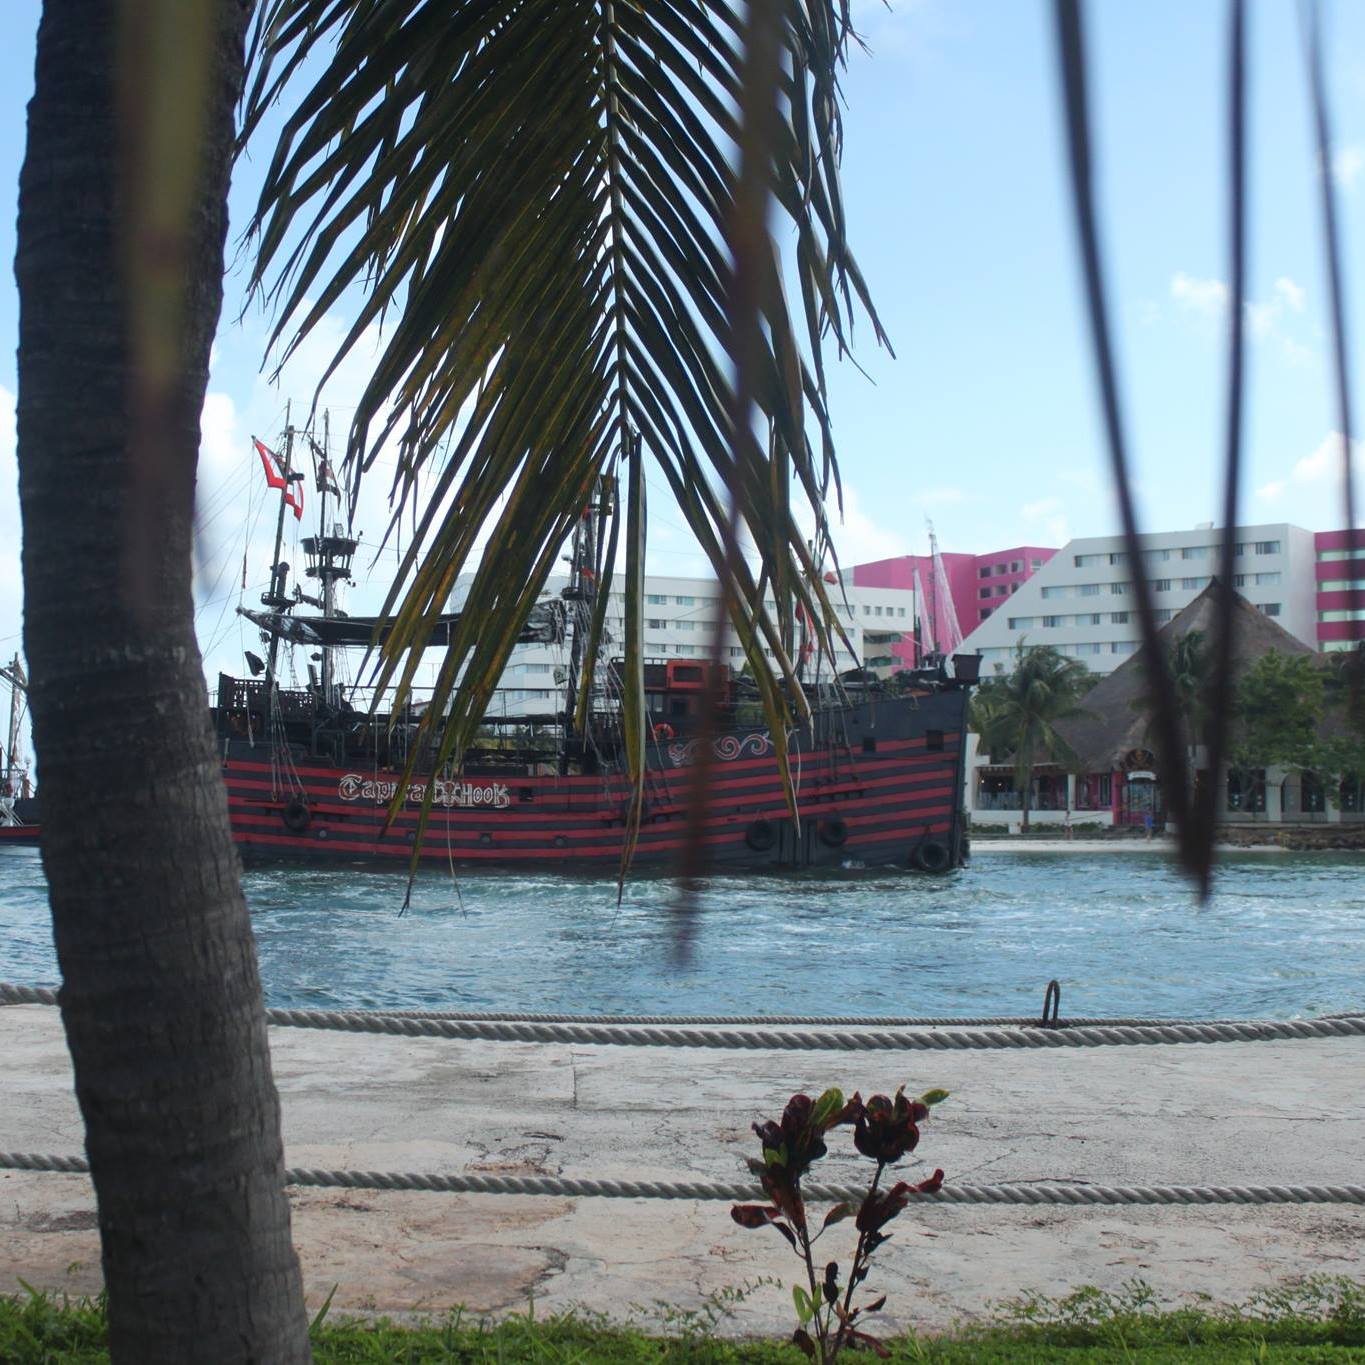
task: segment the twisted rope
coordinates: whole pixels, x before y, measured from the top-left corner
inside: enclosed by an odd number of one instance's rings
[[[314,1011],[272,1008],[265,1012],[270,1025],[402,1036],[512,1042],[717,1049],[862,1052],[890,1050],[921,1051],[1082,1047],[1184,1043],[1251,1042],[1365,1036],[1365,1015],[1344,1015],[1297,1021],[1236,1021],[1052,1027],[983,1028],[919,1033],[895,1032],[879,1026],[856,1032],[839,1031],[743,1030],[667,1026],[499,1021],[420,1017],[358,1011]],[[0,1002],[55,1004],[56,991],[0,983]]]
[[[414,1172],[386,1172],[296,1168],[285,1171],[286,1185],[311,1187],[474,1194],[712,1201],[762,1201],[766,1198],[758,1185],[736,1182],[676,1181],[631,1181],[480,1174],[448,1175]],[[948,1185],[935,1193],[913,1196],[919,1202],[956,1205],[1006,1204],[1020,1206],[1206,1205],[1365,1204],[1365,1185],[1192,1186],[1111,1186],[1077,1183],[1032,1184]],[[88,1162],[80,1157],[0,1152],[0,1169],[87,1174]],[[804,1195],[812,1202],[859,1202],[866,1192],[861,1186],[806,1185]]]

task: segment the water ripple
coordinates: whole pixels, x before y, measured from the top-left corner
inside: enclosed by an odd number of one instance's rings
[[[256,869],[244,875],[269,1003],[282,1006],[631,1013],[973,1014],[1034,1012],[1048,978],[1062,980],[1066,1013],[1184,1016],[1305,1015],[1365,1007],[1365,890],[1356,861],[1336,855],[1229,855],[1219,867],[1213,897],[1203,906],[1162,855],[1007,854],[984,851],[967,871],[937,880],[876,870],[789,877],[716,877],[701,887],[692,959],[680,967],[673,952],[675,889],[662,877],[629,883],[618,908],[613,881],[491,872],[425,875],[415,886],[411,911],[401,916],[404,875],[353,868]],[[50,985],[56,978],[40,861],[32,850],[6,849],[0,856],[0,979]]]

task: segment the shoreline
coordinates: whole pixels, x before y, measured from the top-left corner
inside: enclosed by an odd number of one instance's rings
[[[974,833],[971,837],[971,857],[975,857],[993,852],[1016,854],[1021,853],[1133,854],[1146,853],[1175,854],[1177,847],[1175,840],[1169,838],[1137,839],[1086,839],[1078,836],[1071,839],[1030,836],[984,836]],[[1240,852],[1279,854],[1306,851],[1340,852],[1343,850],[1296,850],[1277,843],[1240,844],[1221,842],[1216,845],[1219,854]]]

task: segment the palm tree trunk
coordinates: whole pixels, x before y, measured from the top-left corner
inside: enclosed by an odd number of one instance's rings
[[[250,0],[180,0],[179,18],[206,18],[205,61],[194,69],[205,120],[189,165],[156,158],[126,106],[187,54],[143,41],[130,46],[136,85],[116,81],[119,18],[151,24],[167,8],[115,0],[45,0],[21,184],[16,269],[20,293],[18,447],[24,532],[25,636],[47,876],[62,983],[61,1001],[98,1203],[113,1358],[131,1362],[301,1361],[310,1357],[299,1270],[290,1239],[278,1102],[271,1075],[254,943],[240,887],[193,629],[191,558],[195,469],[209,352],[221,305],[228,178]],[[177,173],[186,174],[181,232],[157,238],[146,255],[169,294],[130,284],[142,243],[129,226],[148,206],[142,195],[175,194]],[[159,352],[141,343],[170,317],[178,344]]]

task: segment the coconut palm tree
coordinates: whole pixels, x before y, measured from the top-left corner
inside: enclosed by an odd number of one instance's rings
[[[283,1183],[283,1153],[252,933],[240,886],[194,632],[191,578],[195,468],[209,354],[221,307],[227,194],[249,6],[239,0],[132,6],[113,0],[45,0],[20,188],[16,273],[20,298],[17,435],[23,529],[24,618],[45,867],[62,980],[61,1005],[98,1203],[111,1348],[116,1361],[307,1360],[307,1326]]]
[[[1013,671],[998,674],[982,683],[973,699],[969,724],[981,737],[981,745],[993,756],[1013,756],[1015,786],[1021,797],[1021,829],[1029,831],[1030,791],[1034,769],[1039,762],[1054,761],[1071,768],[1078,762],[1074,752],[1057,728],[1059,722],[1086,714],[1081,699],[1095,680],[1079,660],[1066,657],[1050,646],[1026,647],[1022,639],[1016,646]]]
[[[790,680],[795,603],[819,621],[833,617],[815,563],[828,548],[821,501],[837,480],[819,347],[826,333],[842,348],[862,281],[846,246],[838,182],[840,65],[850,33],[847,0],[673,0],[657,7],[630,0],[273,0],[262,9],[250,123],[287,90],[294,103],[261,200],[259,285],[281,303],[281,334],[299,338],[355,284],[365,287],[354,335],[385,314],[392,330],[351,432],[353,480],[391,435],[400,449],[399,494],[430,473],[395,647],[417,647],[486,523],[493,531],[475,583],[479,626],[453,641],[441,686],[462,678],[445,751],[460,750],[567,533],[600,478],[619,490],[603,579],[625,551],[627,717],[637,766],[643,749],[641,609],[646,464],[660,475],[727,584],[727,605],[779,738],[803,696]],[[190,593],[194,478],[209,351],[221,304],[227,191],[251,0],[45,0],[20,197],[17,272],[21,304],[18,425],[26,639],[47,868],[67,1030],[99,1207],[113,1356],[140,1362],[308,1358],[306,1324],[282,1184],[282,1150],[257,968],[207,719]],[[767,217],[771,196],[793,233],[801,312],[793,319]],[[795,526],[791,487],[817,510],[814,550]],[[337,49],[311,91],[299,84],[332,39]],[[412,676],[396,651],[384,663],[401,688]],[[746,537],[758,552],[756,573],[735,550]]]

